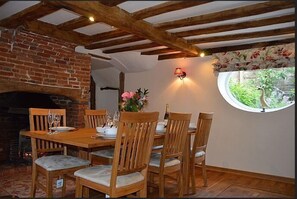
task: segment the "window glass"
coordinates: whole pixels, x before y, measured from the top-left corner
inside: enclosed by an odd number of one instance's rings
[[[255,112],[269,112],[279,110],[288,107],[295,103],[295,67],[287,67],[285,68],[277,68],[261,70],[242,71],[230,72],[225,72],[219,73],[218,81],[218,85],[219,89],[225,100],[235,107],[243,110]]]

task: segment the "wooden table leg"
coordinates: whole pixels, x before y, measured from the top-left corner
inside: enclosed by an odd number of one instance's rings
[[[189,194],[189,181],[190,167],[189,169],[190,155],[191,139],[191,135],[188,135],[186,139],[186,146],[184,150],[183,159],[183,171],[184,187],[184,194]]]

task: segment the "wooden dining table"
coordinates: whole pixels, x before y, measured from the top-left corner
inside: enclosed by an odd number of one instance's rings
[[[74,146],[78,148],[78,157],[85,159],[89,159],[89,153],[97,148],[106,147],[115,145],[115,139],[106,139],[102,137],[98,136],[95,128],[79,128],[74,130],[65,132],[61,132],[54,134],[49,134],[44,131],[25,131],[21,132],[21,135],[24,136],[60,143],[67,145]],[[195,133],[195,129],[189,129],[188,134],[186,141],[186,146],[184,151],[183,160],[183,169],[184,189],[184,193],[189,193],[189,170],[190,172],[189,166],[190,158],[191,136]],[[161,133],[155,133],[154,140],[154,145],[161,145],[164,139],[165,135]]]

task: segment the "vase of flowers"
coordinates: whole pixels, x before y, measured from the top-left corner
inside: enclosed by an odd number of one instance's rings
[[[142,110],[147,103],[148,91],[148,89],[143,89],[139,88],[135,91],[137,92],[128,91],[124,92],[121,96],[123,101],[120,106],[121,111],[133,112],[137,112],[142,111]]]

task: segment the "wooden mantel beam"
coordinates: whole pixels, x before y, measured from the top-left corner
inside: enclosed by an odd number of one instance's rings
[[[95,17],[95,19],[99,20],[105,23],[132,33],[141,37],[146,38],[155,42],[186,53],[190,55],[198,55],[201,50],[194,45],[188,44],[186,40],[176,37],[165,31],[159,30],[149,23],[143,20],[138,20],[134,18],[127,12],[117,7],[112,7],[106,6],[98,2],[90,1],[85,1],[81,2],[77,1],[55,1],[51,4],[64,6],[73,11],[84,16],[89,16],[91,15]]]

